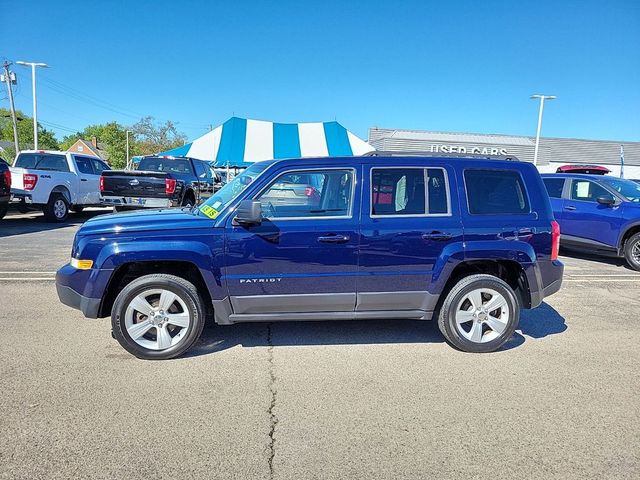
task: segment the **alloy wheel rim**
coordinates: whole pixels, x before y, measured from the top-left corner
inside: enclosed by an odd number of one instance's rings
[[[125,327],[132,340],[140,346],[152,350],[161,351],[175,346],[185,338],[191,325],[191,315],[185,301],[177,293],[164,289],[150,289],[142,292],[132,299],[125,312]]]
[[[640,263],[640,241],[637,241],[633,247],[631,253],[633,258],[635,262]]]
[[[54,215],[58,218],[63,218],[65,215],[66,210],[66,206],[63,200],[59,199],[54,202]]]
[[[468,293],[458,302],[455,312],[455,322],[458,333],[466,339],[474,343],[487,343],[501,336],[507,328],[510,312],[507,300],[504,296],[495,290],[486,288],[479,288]]]

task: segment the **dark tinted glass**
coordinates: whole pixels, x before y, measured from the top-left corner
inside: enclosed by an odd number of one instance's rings
[[[372,201],[372,215],[418,215],[426,213],[424,168],[394,168],[392,169],[372,169],[372,176],[371,195]]]
[[[66,157],[61,155],[44,154],[36,153],[21,153],[18,157],[16,161],[15,167],[30,169],[35,169],[68,172],[69,170]]]
[[[544,178],[543,181],[547,190],[549,197],[556,198],[562,198],[562,193],[564,186],[564,182],[565,182],[564,178]]]
[[[427,169],[428,181],[427,187],[428,197],[428,214],[444,214],[448,213],[448,195],[444,169]]]
[[[174,159],[158,157],[151,157],[147,158],[143,158],[139,163],[138,170],[143,171],[157,171],[177,173],[180,174],[193,173],[191,166],[190,161],[186,159]]]
[[[464,174],[469,210],[470,214],[513,214],[526,213],[530,212],[529,203],[522,179],[518,172],[506,170],[466,170]]]
[[[94,174],[91,163],[91,159],[84,157],[75,157],[75,161],[79,171],[79,173],[88,174]]]
[[[92,160],[94,170],[97,175],[101,174],[103,170],[109,170],[110,168],[107,164],[99,160],[93,159]]]
[[[202,162],[194,161],[194,167],[196,171],[196,176],[201,179],[206,179],[207,177],[207,173],[208,167]]]

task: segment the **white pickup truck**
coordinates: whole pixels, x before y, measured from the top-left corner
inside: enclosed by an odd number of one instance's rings
[[[97,157],[69,152],[49,151],[22,151],[17,157],[11,170],[12,184],[11,193],[14,200],[20,200],[19,209],[24,210],[31,208],[41,208],[48,220],[62,222],[66,220],[70,211],[79,212],[86,206],[100,206],[100,188],[99,184],[102,171],[111,169],[104,161]]]

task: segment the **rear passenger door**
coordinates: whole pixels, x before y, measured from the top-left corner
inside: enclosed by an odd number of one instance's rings
[[[455,176],[451,167],[444,164],[435,164],[426,168],[418,162],[414,163],[409,161],[393,167],[380,166],[373,164],[364,166],[363,206],[361,214],[361,238],[356,311],[412,311],[420,310],[428,312],[433,310],[437,298],[428,293],[436,263],[449,244],[462,241],[462,228],[458,211],[457,197],[450,193],[457,191]]]
[[[96,175],[93,166],[93,158],[82,156],[74,156],[78,177],[78,190],[76,200],[76,204],[80,205],[93,204],[99,203],[99,198],[100,194],[99,189],[99,175]]]

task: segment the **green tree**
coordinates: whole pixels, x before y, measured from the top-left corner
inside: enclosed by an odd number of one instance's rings
[[[27,116],[22,111],[16,110],[18,137],[20,149],[32,149],[34,144],[33,137],[33,122],[32,117]],[[38,148],[49,150],[56,150],[60,148],[58,141],[53,132],[48,130],[38,123]],[[0,140],[13,142],[13,129],[10,111],[8,109],[0,108]],[[15,156],[14,146],[5,148],[5,154],[7,161],[12,161]]]
[[[170,121],[161,124],[157,124],[153,117],[147,116],[129,128],[135,135],[134,149],[135,155],[151,155],[186,144],[187,139],[186,135],[178,131],[174,123]]]

